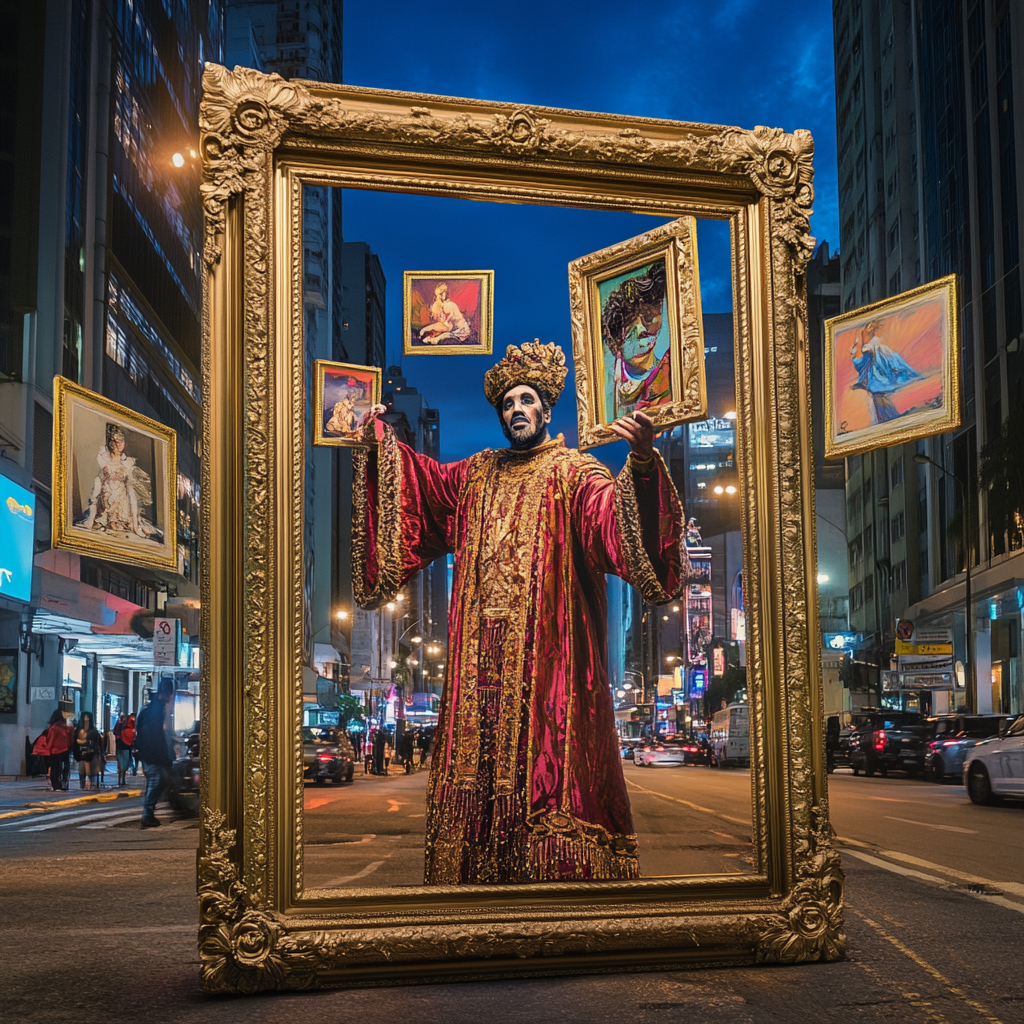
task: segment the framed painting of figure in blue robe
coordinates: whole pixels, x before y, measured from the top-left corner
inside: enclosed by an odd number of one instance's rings
[[[957,283],[955,274],[825,322],[825,430],[826,458],[843,458],[863,452],[940,434],[957,428],[961,423]]]

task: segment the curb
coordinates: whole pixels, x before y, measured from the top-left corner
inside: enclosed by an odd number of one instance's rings
[[[143,795],[143,790],[139,789],[126,790],[92,796],[85,796],[53,801],[26,804],[24,809],[0,813],[0,820],[38,814],[44,814],[54,810],[70,807],[80,806],[92,803],[112,802],[118,799],[135,797]]]

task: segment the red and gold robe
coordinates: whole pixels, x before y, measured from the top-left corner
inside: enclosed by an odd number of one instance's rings
[[[444,553],[455,552],[444,687],[428,785],[425,880],[428,884],[485,883],[636,878],[639,874],[636,841],[618,747],[607,669],[607,605],[605,573],[615,573],[638,588],[647,601],[664,604],[680,591],[685,580],[684,517],[678,496],[659,455],[642,473],[631,456],[616,480],[595,458],[565,447],[561,436],[528,451],[488,450],[461,462],[441,465],[398,442],[388,426],[377,424],[375,445],[357,455],[353,531],[353,577],[357,602],[370,609],[388,602],[415,573]]]

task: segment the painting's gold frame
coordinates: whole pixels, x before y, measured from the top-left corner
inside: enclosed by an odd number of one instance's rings
[[[326,85],[207,65],[201,114],[205,213],[203,539],[207,570],[203,577],[202,794],[199,871],[201,977],[207,991],[237,991],[755,962],[790,962],[837,958],[843,953],[842,874],[828,819],[815,578],[816,565],[804,269],[814,247],[809,232],[812,142],[808,132],[718,127]],[[744,577],[749,604],[748,673],[752,730],[752,872],[745,875],[654,878],[619,882],[417,887],[316,891],[302,885],[301,700],[304,461],[303,429],[302,188],[308,184],[727,220],[731,226],[737,385],[738,466],[744,494]]]
[[[373,380],[371,405],[378,405],[381,400],[381,384],[382,370],[377,367],[322,360],[315,360],[313,367],[314,407],[313,438],[312,443],[317,446],[365,448],[365,443],[356,438],[328,435],[324,433],[324,390],[325,386],[324,373],[325,368],[357,372],[361,374],[370,374]]]
[[[54,426],[52,456],[52,546],[117,563],[177,571],[177,434],[172,428],[114,402],[61,376],[55,376],[53,383],[54,405]],[[138,431],[155,435],[167,444],[166,474],[161,482],[164,489],[165,537],[171,537],[165,551],[136,550],[104,540],[95,535],[89,536],[68,526],[71,442],[71,410],[75,403],[87,405],[98,413]]]
[[[831,459],[845,458],[865,452],[921,439],[956,430],[961,424],[960,352],[958,280],[955,273],[897,295],[851,311],[825,321],[825,346],[824,361],[825,383],[825,457]],[[898,419],[892,428],[873,429],[865,437],[866,431],[858,431],[859,440],[844,441],[835,432],[835,335],[853,321],[890,315],[908,302],[929,295],[942,295],[946,308],[946,318],[949,334],[945,340],[946,348],[943,370],[943,406],[940,412],[913,426],[900,426]]]
[[[569,263],[569,288],[580,447],[587,448],[620,440],[607,424],[604,397],[605,363],[602,339],[599,283],[664,256],[667,265],[666,306],[670,336],[671,404],[643,409],[659,431],[689,421],[707,418],[703,330],[697,255],[696,221],[691,216],[682,218]]]
[[[494,270],[430,271],[408,271],[403,272],[403,354],[412,356],[431,355],[492,355],[493,335]],[[482,284],[482,317],[480,327],[480,343],[475,345],[458,344],[423,347],[414,347],[411,342],[411,286],[413,281],[430,278],[449,278],[459,280],[479,279]]]

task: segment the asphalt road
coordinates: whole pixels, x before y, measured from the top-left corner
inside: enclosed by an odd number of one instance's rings
[[[835,1018],[860,1022],[1016,1024],[1024,1020],[1024,897],[1013,892],[1024,844],[1024,810],[1019,806],[973,808],[957,787],[838,776],[831,777],[833,819],[845,843],[848,959],[834,964],[507,981],[224,999],[204,996],[197,985],[194,821],[170,822],[159,829],[139,831],[137,799],[0,822],[0,906],[4,907],[5,941],[0,948],[4,1020],[45,1024],[97,1017],[107,1022],[260,1022],[391,1024],[396,1018],[450,1024],[480,1021],[642,1024],[667,1021],[816,1022]],[[660,873],[660,864],[704,865],[691,870],[744,870],[750,785],[746,773],[693,768],[645,770],[626,768],[647,873]],[[315,863],[335,881],[383,861],[354,885],[378,884],[409,872],[412,885],[420,880],[424,772],[410,778],[358,779],[352,787],[306,789],[309,807],[307,875]],[[958,873],[1002,882],[1002,887],[964,884]],[[911,826],[911,821],[945,825],[965,832]],[[946,871],[900,861],[911,856]]]

